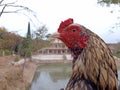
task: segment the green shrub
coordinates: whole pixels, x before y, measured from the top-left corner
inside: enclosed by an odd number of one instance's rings
[[[14,60],[16,62],[20,60],[20,58],[17,54]]]
[[[6,55],[4,56],[11,55],[11,51],[6,49],[4,50],[0,50],[0,56],[3,56]]]
[[[6,49],[5,51],[4,49],[4,54],[7,55],[11,55],[11,51]]]
[[[120,51],[117,51],[114,55],[119,58],[120,58]]]
[[[3,56],[3,52],[4,51],[0,50],[0,56]]]

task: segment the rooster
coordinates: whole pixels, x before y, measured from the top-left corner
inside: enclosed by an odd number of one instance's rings
[[[73,61],[72,74],[70,79],[67,85],[65,90],[118,90],[118,79],[117,66],[113,57],[111,51],[104,41],[96,34],[91,31],[85,27],[79,24],[75,23],[74,23],[72,18],[70,18],[62,22],[61,23],[58,29],[58,32],[53,34],[52,36],[53,38],[57,38],[64,42],[65,44],[69,49],[70,50],[73,57]]]

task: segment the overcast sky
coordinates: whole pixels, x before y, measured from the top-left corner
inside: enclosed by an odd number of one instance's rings
[[[47,32],[51,33],[56,32],[59,25],[61,21],[69,18],[73,18],[75,23],[79,23],[79,24],[83,25],[99,35],[107,42],[112,43],[120,41],[120,25],[115,24],[120,22],[120,19],[116,18],[119,16],[120,16],[120,12],[118,12],[119,8],[119,6],[103,7],[97,4],[97,0],[38,0],[17,0],[19,1],[18,4],[26,6],[33,10],[36,14],[40,23],[39,25],[37,22],[37,20],[33,19],[35,25],[32,25],[32,29],[33,31],[37,29],[36,28],[40,26],[40,24],[45,24],[49,31]],[[25,35],[27,31],[27,26],[29,19],[24,16],[25,15],[19,14],[3,14],[1,18],[0,19],[0,26],[4,26],[5,27],[10,31],[18,31],[18,34]],[[7,0],[10,1],[11,3],[11,0]]]

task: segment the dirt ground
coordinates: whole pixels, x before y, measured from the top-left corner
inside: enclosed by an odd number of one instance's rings
[[[26,90],[26,89],[30,84],[34,75],[35,71],[37,67],[37,65],[35,63],[31,62],[26,62],[25,67],[23,72],[23,65],[15,66],[11,63],[14,61],[15,57],[16,56],[7,56],[1,57],[0,55],[0,90]]]

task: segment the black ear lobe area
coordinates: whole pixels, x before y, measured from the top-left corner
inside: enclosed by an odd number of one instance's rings
[[[88,35],[86,33],[86,32],[80,32],[80,36]]]

